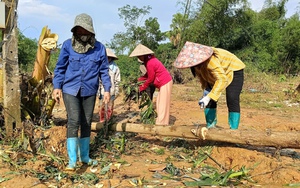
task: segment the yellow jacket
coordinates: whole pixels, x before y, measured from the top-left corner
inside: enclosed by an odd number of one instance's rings
[[[237,57],[233,54],[223,49],[217,48],[213,48],[213,53],[211,57],[205,62],[203,64],[200,69],[200,74],[196,74],[199,76],[201,84],[203,89],[207,88],[209,84],[212,88],[212,89],[208,96],[215,101],[217,101],[221,95],[221,94],[232,81],[233,79],[233,71],[236,71],[241,70],[245,68],[245,64]]]

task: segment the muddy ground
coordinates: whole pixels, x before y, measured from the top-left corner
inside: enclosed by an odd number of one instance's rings
[[[300,150],[292,148],[277,149],[272,147],[261,147],[228,143],[218,143],[211,141],[164,137],[141,134],[126,134],[126,145],[124,153],[119,152],[118,144],[111,145],[113,148],[107,148],[107,143],[98,148],[92,148],[91,156],[99,161],[101,165],[92,168],[88,167],[79,168],[75,173],[82,177],[86,173],[93,173],[99,178],[96,183],[92,179],[84,181],[74,181],[70,178],[41,178],[37,172],[46,172],[45,167],[51,165],[63,171],[64,166],[59,161],[67,162],[66,145],[66,113],[62,104],[54,108],[53,118],[56,125],[49,129],[42,131],[44,139],[42,141],[46,150],[46,154],[31,155],[30,148],[26,153],[8,152],[11,159],[27,159],[22,165],[17,167],[2,160],[0,164],[0,187],[17,188],[71,187],[134,187],[134,183],[139,181],[144,184],[136,187],[185,187],[183,181],[194,181],[188,177],[200,178],[201,169],[207,166],[213,167],[222,172],[222,168],[238,170],[242,168],[248,169],[248,180],[242,180],[237,187],[283,187],[300,183]],[[240,130],[252,130],[255,135],[255,132],[270,130],[274,131],[291,132],[300,135],[300,110],[299,103],[276,105],[269,105],[276,100],[276,96],[265,93],[252,93],[243,92],[242,97],[242,106]],[[171,126],[193,125],[205,123],[203,111],[197,106],[198,95],[194,88],[181,85],[174,85],[172,93],[171,114]],[[124,105],[122,95],[116,99],[114,115],[115,122],[126,121],[135,123],[139,121],[137,104]],[[218,104],[218,127],[225,129],[229,129],[227,122],[227,109],[223,95]],[[166,171],[166,167],[171,164],[181,172],[171,178]],[[208,149],[211,157],[197,163],[200,151]],[[247,98],[250,94],[259,103],[266,103],[267,109],[249,103]],[[106,174],[101,174],[101,170],[110,165],[109,169]],[[98,119],[96,106],[94,121]],[[93,138],[97,138],[97,132],[92,132]],[[7,147],[3,146],[1,150],[5,152]],[[50,154],[58,158],[54,161]],[[107,140],[116,143],[112,138]],[[117,133],[110,133],[116,137]],[[35,134],[41,134],[40,130]],[[128,114],[134,115],[129,117]]]

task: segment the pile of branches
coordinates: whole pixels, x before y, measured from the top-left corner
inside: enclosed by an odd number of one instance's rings
[[[154,108],[153,103],[149,96],[146,92],[139,92],[139,86],[140,86],[142,82],[138,82],[137,80],[132,80],[127,83],[122,84],[122,88],[125,96],[124,97],[124,102],[128,104],[129,106],[132,102],[138,104],[140,111],[141,122],[145,124],[155,124],[155,118],[157,117],[157,113]]]

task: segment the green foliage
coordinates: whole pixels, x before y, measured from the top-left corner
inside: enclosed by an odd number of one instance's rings
[[[160,26],[158,22],[157,18],[153,18],[151,17],[145,20],[143,24],[143,17],[150,13],[151,7],[149,6],[143,6],[142,8],[138,8],[135,6],[131,7],[130,5],[126,5],[126,6],[119,8],[119,14],[120,18],[124,20],[124,25],[126,29],[125,32],[119,32],[114,35],[110,43],[107,44],[107,46],[114,50],[118,54],[122,54],[131,52],[135,48],[136,44],[141,43],[146,46],[155,51],[161,41],[165,40],[166,34],[160,31]]]
[[[119,8],[119,17],[124,20],[124,25],[126,29],[125,32],[119,32],[114,35],[112,41],[106,45],[106,46],[112,49],[117,53],[115,54],[123,54],[127,52],[127,53],[133,50],[133,49],[136,45],[136,41],[140,40],[137,36],[141,36],[145,32],[141,25],[144,16],[148,14],[149,14],[149,10],[151,10],[151,6],[144,6],[141,8],[139,8],[135,6],[131,7],[130,5],[126,5],[126,6]],[[137,33],[138,35],[136,36]]]
[[[60,52],[60,50],[62,49],[58,48],[53,51],[51,51],[51,54],[48,66],[49,71],[52,72],[54,71],[56,65]]]
[[[36,55],[38,47],[38,42],[36,39],[32,39],[28,38],[25,36],[19,31],[18,40],[18,59],[19,63],[20,71],[24,73],[29,73],[33,71],[35,59],[36,59]],[[60,52],[60,49],[55,49],[57,50],[51,51],[51,54],[48,68],[50,72],[53,72],[54,69]]]
[[[222,48],[226,49],[237,55],[240,59],[252,65],[261,71],[273,74],[289,74],[296,75],[300,73],[300,28],[299,11],[294,14],[290,18],[286,18],[286,6],[287,0],[282,0],[278,1],[272,0],[265,1],[262,11],[256,12],[251,9],[247,0],[211,0],[207,1],[203,0],[196,1],[188,0],[182,0],[177,4],[181,5],[182,12],[174,13],[169,32],[161,32],[158,18],[151,18],[143,19],[152,11],[150,6],[139,7],[127,5],[118,9],[120,18],[124,20],[125,32],[122,31],[115,33],[113,38],[106,46],[114,50],[119,57],[117,62],[120,67],[122,80],[125,81],[139,76],[138,68],[139,64],[135,58],[130,58],[119,54],[127,54],[131,52],[137,43],[142,43],[152,49],[160,61],[164,64],[174,77],[176,83],[182,83],[189,79],[181,78],[186,76],[173,67],[173,63],[186,40]],[[18,55],[21,72],[30,72],[32,71],[37,49],[37,41],[27,38],[21,33],[19,33],[19,40]],[[59,50],[52,52],[49,66],[49,70],[53,72],[58,56]],[[171,43],[164,43],[167,36]]]
[[[165,150],[162,148],[158,148],[160,149],[155,149],[154,152],[158,155],[164,155],[165,154]]]
[[[34,39],[30,39],[26,37],[20,32],[19,31],[18,42],[18,57],[19,65],[21,72],[32,72],[34,67],[34,62],[36,58],[37,48],[38,48],[37,41]]]
[[[299,45],[300,29],[299,13],[295,13],[291,18],[285,19],[286,12],[285,7],[287,0],[275,1],[270,0],[265,2],[264,8],[259,12],[255,12],[251,10],[247,1],[243,0],[215,0],[205,1],[203,0],[197,1],[191,6],[192,1],[181,1],[184,7],[183,14],[179,13],[174,15],[171,26],[172,30],[168,32],[168,36],[175,47],[180,49],[186,40],[222,48],[226,49],[237,55],[244,61],[252,64],[261,71],[276,74],[299,74],[300,68],[300,50]]]
[[[224,186],[235,185],[239,185],[241,179],[249,179],[247,176],[249,170],[245,169],[243,166],[240,170],[236,171],[232,169],[228,171],[221,173],[216,169],[208,166],[201,171],[201,176],[199,180],[198,181],[190,182],[184,182],[185,185],[189,187],[194,186]]]
[[[152,100],[150,98],[146,92],[139,92],[139,85],[142,83],[133,80],[123,84],[123,90],[125,95],[124,100],[126,102],[130,105],[131,102],[138,103],[139,105],[139,109],[141,110],[140,114],[141,118],[141,122],[145,124],[153,124],[155,123],[155,119],[157,116],[157,114],[154,108]]]
[[[188,40],[208,45],[220,47],[227,49],[232,49],[234,45],[241,44],[236,41],[244,38],[245,42],[248,40],[249,36],[245,35],[246,29],[250,21],[249,16],[245,12],[247,9],[246,2],[242,0],[210,0],[209,2],[205,1],[200,1],[199,8],[195,11],[198,13],[190,14],[195,16],[188,19],[193,20],[189,27],[185,29],[186,34],[186,38],[183,40]]]
[[[167,37],[168,35],[169,39],[173,45],[177,48],[179,48],[180,45],[181,47],[182,39],[181,41],[183,33],[184,35],[184,30],[186,26],[190,24],[191,20],[187,19],[188,18],[187,16],[180,13],[177,13],[173,15],[173,17],[172,22],[170,26],[171,30],[167,32]]]
[[[138,41],[153,50],[156,50],[159,45],[159,42],[165,40],[165,33],[164,33],[160,31],[160,26],[157,20],[157,18],[154,18],[150,17],[149,19],[145,20],[145,25],[142,29],[144,30],[145,34],[136,39]]]
[[[128,83],[130,81],[138,78],[141,74],[139,68],[140,64],[137,60],[136,58],[131,58],[127,56],[123,55],[119,55],[118,58],[120,58],[116,61],[115,61],[118,66],[119,66],[121,77],[121,81],[124,85],[124,83]]]
[[[285,79],[287,79],[285,75],[280,75],[279,78],[279,82],[283,82],[287,80]]]
[[[171,163],[168,163],[166,167],[165,171],[168,173],[172,176],[180,176],[181,175],[180,168],[179,168],[173,165],[175,164]]]
[[[205,147],[200,147],[196,152],[195,156],[193,156],[193,166],[194,168],[198,168],[203,161],[207,159],[210,154],[212,153],[213,147],[211,146],[203,146]]]
[[[155,119],[157,116],[157,114],[154,108],[152,100],[150,98],[146,92],[142,92],[141,96],[139,100],[140,101],[139,108],[141,111],[140,116],[141,114],[141,119],[142,123],[147,124],[153,124],[155,123]]]
[[[299,16],[300,15],[296,14],[291,17],[291,18],[287,19],[287,21],[285,25],[281,30],[280,46],[278,51],[278,55],[279,63],[277,67],[281,67],[282,69],[283,70],[279,73],[284,73],[296,75],[300,73],[300,39],[299,41],[300,35],[300,23]]]
[[[179,52],[180,51],[176,48],[170,43],[163,43],[162,45],[161,43],[155,51],[156,56],[163,64],[168,70],[170,70],[174,69],[173,65],[174,61],[176,58]]]

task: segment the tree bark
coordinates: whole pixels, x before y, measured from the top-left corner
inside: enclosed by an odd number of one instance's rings
[[[5,16],[7,20],[5,27],[3,31],[4,36],[3,40],[4,42],[2,47],[3,57],[3,109],[5,122],[6,136],[11,136],[15,128],[21,128],[22,126],[21,120],[20,89],[19,75],[18,54],[18,38],[17,19],[17,15],[15,11],[17,6],[16,1],[7,0],[5,3]]]
[[[201,127],[200,126],[198,130],[195,126],[184,126],[186,125],[178,126],[170,126],[148,125],[143,124],[123,123],[113,124],[110,128],[110,130],[120,132],[127,132],[147,134],[163,136],[172,137],[177,137],[191,139],[198,139],[214,141],[231,143],[244,145],[261,146],[267,146],[279,148],[300,148],[300,132],[276,132],[269,130],[265,132],[262,132],[250,130],[242,130],[220,129],[217,128],[213,129],[208,129],[204,139],[200,132],[202,128],[206,129],[205,127]],[[93,122],[91,127],[93,131],[97,131],[103,128],[103,123]],[[196,130],[196,135],[201,135],[196,137],[192,130]]]

